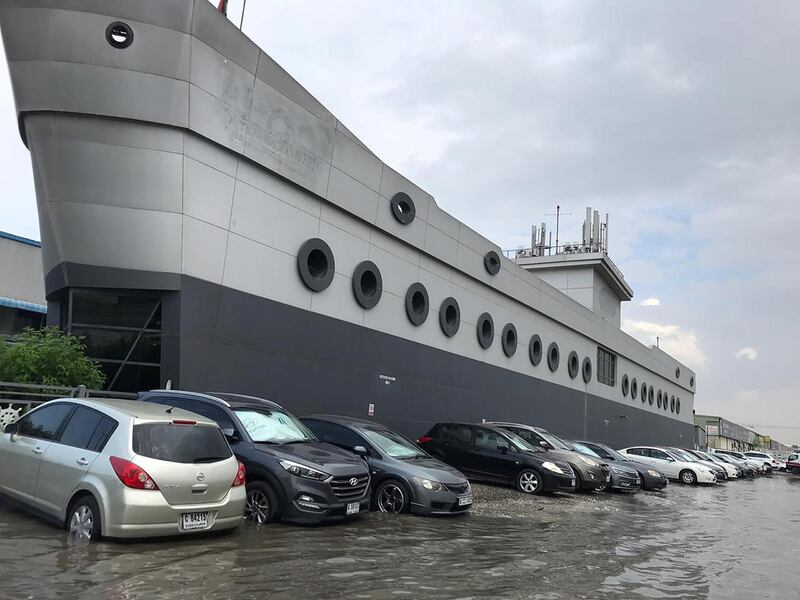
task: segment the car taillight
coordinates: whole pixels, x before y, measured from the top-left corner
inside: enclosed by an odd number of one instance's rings
[[[129,488],[149,490],[159,490],[158,486],[145,470],[128,460],[112,456],[110,462],[114,471],[122,483]]]
[[[419,438],[418,437],[417,442],[418,444],[422,444],[427,443],[433,441],[433,438],[429,436],[423,436]]]
[[[246,473],[244,464],[242,462],[238,462],[238,468],[236,476],[232,483],[231,487],[237,487],[246,484]]]
[[[173,420],[172,423],[178,425],[195,425],[198,423],[194,420],[182,420],[178,419],[180,420]]]

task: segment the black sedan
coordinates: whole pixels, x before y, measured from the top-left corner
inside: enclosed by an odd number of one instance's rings
[[[424,515],[435,515],[464,513],[472,507],[473,499],[471,487],[466,477],[456,469],[432,457],[412,442],[401,435],[375,422],[342,416],[314,415],[301,420],[320,440],[363,455],[370,469],[373,485],[373,507],[382,512],[400,513],[407,512]]]
[[[481,481],[515,486],[519,491],[529,494],[537,494],[547,491],[575,491],[576,476],[567,462],[551,456],[507,430],[485,424],[451,423],[437,423],[428,433],[418,439],[418,443],[430,453],[462,471],[471,479]]]
[[[641,478],[641,488],[645,490],[660,490],[664,488],[669,484],[666,475],[655,469],[650,465],[632,460],[608,446],[604,444],[584,441],[579,442],[592,450],[605,461],[612,465],[619,465],[637,470]]]

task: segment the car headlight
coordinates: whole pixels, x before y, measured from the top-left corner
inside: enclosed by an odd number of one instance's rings
[[[579,457],[581,461],[590,466],[595,467],[599,467],[599,463],[596,461],[590,458],[580,455]]]
[[[427,490],[434,491],[445,491],[445,486],[441,483],[437,481],[418,477],[413,477],[414,481],[420,485]]]
[[[626,469],[612,465],[611,470],[615,473],[621,475],[632,476],[633,474],[632,472]]]
[[[325,481],[332,477],[330,474],[314,469],[302,464],[288,460],[283,459],[278,462],[288,472],[296,476],[317,481]]]
[[[553,472],[561,474],[564,474],[564,471],[559,466],[554,463],[549,461],[546,461],[542,463],[543,467]]]
[[[655,477],[661,477],[661,473],[660,473],[657,471],[650,469],[652,470],[647,470],[647,472],[650,476]]]

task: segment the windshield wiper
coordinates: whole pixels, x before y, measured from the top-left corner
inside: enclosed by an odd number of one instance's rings
[[[206,457],[199,457],[194,459],[192,463],[209,463],[224,460],[228,457],[214,456],[210,456]]]
[[[294,440],[284,442],[281,443],[285,444],[308,443],[314,440],[304,439],[298,439]]]

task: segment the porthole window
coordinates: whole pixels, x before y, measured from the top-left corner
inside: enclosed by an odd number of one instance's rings
[[[502,330],[502,344],[503,350],[506,356],[510,357],[514,355],[517,349],[517,331],[515,327],[512,323],[507,323]]]
[[[460,308],[458,303],[453,297],[449,297],[444,300],[440,306],[439,315],[440,326],[444,334],[448,337],[454,336],[459,330],[461,321],[460,314]]]
[[[488,273],[492,275],[496,275],[500,271],[501,267],[500,257],[498,253],[492,250],[486,253],[484,257],[484,265]]]
[[[681,374],[680,367],[676,367],[675,374],[676,379],[679,379]]]
[[[422,283],[416,282],[409,287],[406,293],[405,302],[406,312],[409,319],[414,326],[419,326],[423,324],[427,318],[429,311],[429,299],[427,291]]]
[[[559,348],[556,342],[551,342],[548,348],[547,360],[549,369],[553,372],[557,371],[560,361],[560,353]]]
[[[327,243],[318,238],[313,238],[306,241],[299,250],[297,258],[297,265],[300,276],[304,284],[314,292],[321,292],[331,284],[335,271],[335,265],[333,253]]]
[[[694,375],[691,375],[689,381],[689,386],[693,388],[695,384],[695,379]]]
[[[133,42],[134,35],[132,29],[126,23],[120,22],[112,22],[107,28],[105,33],[108,43],[112,46],[118,49],[124,49],[130,46]]]
[[[662,405],[662,391],[660,390],[658,390],[657,395],[657,403],[656,401],[657,408],[661,409]]]
[[[648,397],[649,405],[653,405],[654,404],[655,394],[653,386],[650,386],[648,390]]]
[[[492,317],[489,313],[482,313],[478,319],[476,329],[479,343],[482,348],[487,349],[491,346],[494,340],[494,325]]]
[[[642,383],[641,386],[641,399],[642,403],[646,403],[647,401],[647,392],[648,388],[646,383]]]
[[[676,404],[676,400],[675,396],[672,396],[670,400],[670,406],[671,412],[675,412]]]
[[[622,378],[621,385],[621,389],[623,396],[623,397],[627,397],[629,392],[630,386],[630,382],[629,378],[627,374],[624,374]]]
[[[584,357],[582,364],[582,368],[583,378],[584,382],[588,384],[590,382],[592,375],[592,365],[591,361],[589,357]]]
[[[359,305],[366,309],[370,309],[377,305],[382,295],[382,276],[377,266],[371,261],[363,261],[357,265],[353,273],[352,279],[353,291],[356,299]]]
[[[410,224],[414,219],[416,214],[414,201],[412,199],[406,192],[399,192],[394,195],[390,201],[391,210],[396,220],[404,225]]]
[[[574,351],[570,351],[568,358],[568,373],[570,378],[574,379],[578,375],[579,369],[579,359],[577,353]]]
[[[633,378],[631,382],[631,396],[632,400],[636,400],[636,399],[638,395],[638,384],[636,378]]]
[[[680,408],[681,404],[680,402],[680,398],[677,398],[676,401],[675,413],[680,414]]]
[[[533,366],[537,366],[541,362],[543,351],[541,338],[538,334],[534,334],[531,338],[529,342],[529,359]]]

